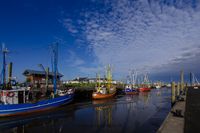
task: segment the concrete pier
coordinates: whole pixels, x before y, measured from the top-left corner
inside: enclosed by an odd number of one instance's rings
[[[168,115],[163,123],[157,132],[160,133],[195,133],[200,132],[200,92],[200,88],[199,86],[196,90],[194,87],[188,87],[187,90],[186,96],[180,96],[185,100],[178,101],[176,102],[171,111]]]
[[[178,101],[180,102],[176,102],[171,111],[168,115],[163,123],[157,132],[158,133],[183,133],[184,131],[184,122],[185,106],[185,101]]]

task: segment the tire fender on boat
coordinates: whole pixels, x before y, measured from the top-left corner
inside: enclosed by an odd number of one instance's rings
[[[14,92],[8,92],[7,96],[10,97],[14,97],[15,96]]]

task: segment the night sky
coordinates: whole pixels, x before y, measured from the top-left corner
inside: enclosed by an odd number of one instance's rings
[[[79,76],[95,77],[96,73],[100,72],[102,77],[104,75],[105,65],[111,64],[113,71],[113,75],[115,79],[121,80],[125,78],[131,69],[137,70],[139,74],[148,73],[151,80],[161,80],[168,81],[177,79],[182,68],[186,74],[193,71],[197,77],[200,73],[200,5],[199,0],[115,0],[0,0],[0,43],[4,43],[10,51],[7,58],[8,62],[12,61],[14,64],[14,74],[20,82],[25,79],[22,74],[25,69],[31,69],[42,70],[37,65],[42,63],[46,67],[51,67],[51,52],[50,45],[55,42],[59,42],[59,72],[65,75],[62,80],[72,79]]]

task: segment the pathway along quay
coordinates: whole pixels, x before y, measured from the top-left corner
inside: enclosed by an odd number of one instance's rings
[[[107,132],[120,133],[155,133],[161,125],[164,120],[169,112],[171,107],[171,88],[162,88],[160,89],[154,89],[150,92],[144,92],[137,95],[127,95],[119,94],[114,97],[115,98],[102,100],[81,99],[77,99],[72,103],[66,106],[64,106],[53,111],[35,115],[28,116],[12,117],[8,119],[4,118],[0,118],[0,132],[3,133],[67,133],[65,132],[74,133],[81,133],[85,132],[90,133],[103,133]]]
[[[199,123],[200,117],[200,87],[185,87],[184,89],[178,90],[181,88],[179,82],[175,88],[175,83],[172,83],[172,93],[171,97],[172,107],[171,111],[168,115],[163,123],[157,132],[160,133],[195,133],[200,132],[200,121]]]

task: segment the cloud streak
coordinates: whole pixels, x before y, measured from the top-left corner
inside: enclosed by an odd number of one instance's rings
[[[200,36],[200,4],[194,1],[188,2],[184,0],[175,2],[170,0],[166,2],[162,0],[158,1],[142,0],[130,1],[132,0],[123,0],[109,1],[105,0],[100,11],[99,9],[88,10],[82,13],[82,20],[79,20],[79,25],[82,30],[82,34],[92,50],[98,61],[99,65],[113,64],[116,72],[125,73],[131,68],[133,68],[142,71],[151,71],[156,73],[155,69],[157,68],[161,69],[170,67],[171,69],[175,68],[169,66],[173,64],[183,65],[185,60],[194,59],[199,57],[193,56],[199,52],[196,49],[200,47],[200,42],[199,44]],[[182,66],[176,68],[181,70]],[[188,64],[187,67],[191,67]]]
[[[85,64],[85,61],[79,57],[77,55],[74,51],[68,50],[68,55],[69,59],[68,57],[67,62],[68,63],[70,67],[79,67]]]
[[[68,18],[65,19],[61,20],[63,21],[59,20],[68,31],[73,34],[78,33],[78,31],[74,25],[72,20]]]

